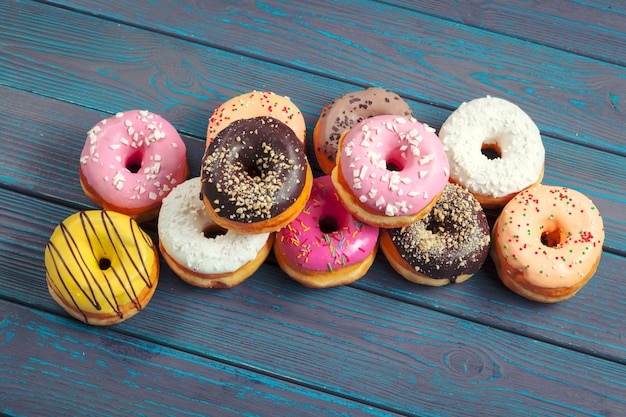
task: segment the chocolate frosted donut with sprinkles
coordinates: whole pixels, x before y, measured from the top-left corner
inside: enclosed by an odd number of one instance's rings
[[[99,207],[129,215],[140,222],[148,221],[156,217],[164,197],[177,185],[185,180],[188,174],[185,145],[175,128],[160,116],[145,110],[132,110],[118,113],[112,117],[101,121],[89,131],[80,158],[79,172],[81,185],[86,194]]]
[[[402,227],[413,223],[427,214],[434,204],[447,183],[449,178],[449,164],[442,145],[432,128],[413,119],[399,116],[384,115],[371,117],[360,122],[342,136],[340,141],[336,167],[332,171],[331,178],[340,198],[348,210],[361,221],[374,226],[385,228]]]
[[[380,241],[381,249],[394,269],[409,281],[425,285],[438,286],[462,282],[468,279],[480,269],[488,254],[490,242],[490,231],[486,216],[480,204],[472,194],[464,188],[454,184],[448,183],[432,210],[422,219],[410,226],[382,231]]]
[[[313,135],[315,155],[320,167],[325,174],[330,174],[336,162],[336,155],[341,135],[363,119],[380,115],[395,115],[407,117],[412,117],[412,110],[405,100],[395,93],[387,89],[376,87],[372,87],[349,93],[337,98],[331,103],[324,107],[314,129]]]
[[[207,210],[216,223],[223,228],[245,234],[273,232],[291,222],[299,213],[308,199],[311,191],[313,176],[302,146],[294,131],[285,124],[272,117],[262,116],[234,121],[219,133],[206,149],[201,168],[202,196]]]

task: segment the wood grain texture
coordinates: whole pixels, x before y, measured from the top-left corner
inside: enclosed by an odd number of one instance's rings
[[[87,131],[101,119],[112,115],[120,109],[128,109],[135,104],[159,113],[159,109],[153,109],[153,103],[142,106],[132,102],[132,98],[122,103],[113,103],[104,97],[97,103],[109,113],[104,113],[10,89],[0,88],[4,99],[0,104],[0,110],[8,116],[0,120],[0,128],[6,133],[0,140],[0,184],[25,190],[50,198],[62,197],[70,204],[83,208],[93,206],[83,193],[77,175],[79,154],[84,144]],[[606,228],[606,249],[617,253],[626,254],[626,212],[623,208],[626,203],[626,158],[613,154],[544,136],[544,143],[547,155],[546,162],[545,183],[562,185],[577,189],[590,197],[602,212]],[[199,137],[182,134],[188,149],[188,159],[193,173],[199,173],[199,167],[204,148],[202,134],[195,132]],[[203,125],[203,132],[208,119],[201,117],[193,118],[187,113],[187,117],[172,122],[179,130],[184,130],[184,125]],[[437,128],[445,115],[441,114],[425,114],[422,120]],[[300,107],[308,109],[309,114],[319,113],[324,104],[311,104]],[[316,161],[310,139],[308,153],[309,161]],[[411,106],[417,113],[421,107],[418,103],[410,101]],[[343,85],[341,90],[335,90],[337,95],[351,87]],[[308,124],[310,133],[317,117]],[[14,147],[15,142],[22,144],[19,148]],[[317,176],[321,173],[315,164]],[[299,95],[310,93],[308,89]],[[23,118],[30,122],[23,123]]]
[[[623,66],[626,66],[626,23],[626,8],[623,3],[611,1],[582,1],[558,2],[511,0],[504,2],[489,2],[473,0],[449,0],[436,2],[420,0],[399,0],[393,4],[412,10],[509,36],[526,40]]]
[[[429,4],[373,1],[302,2],[277,0],[196,2],[128,0],[121,2],[58,0],[8,0],[0,3],[0,312],[0,414],[17,415],[175,415],[255,415],[554,416],[620,416],[626,408],[626,285],[623,278],[626,267],[626,122],[623,109],[626,81],[622,47],[610,61],[611,49],[624,44],[623,6],[604,4],[602,0],[566,2],[448,0]],[[305,115],[309,136],[323,106],[335,98],[366,85],[382,85],[403,94],[419,119],[437,128],[460,102],[485,94],[499,95],[519,104],[540,124],[547,153],[546,182],[573,187],[590,196],[602,211],[607,231],[604,254],[597,273],[573,300],[554,305],[535,304],[517,296],[502,286],[490,261],[465,284],[438,288],[416,286],[394,272],[381,254],[366,276],[352,285],[320,291],[308,289],[287,278],[272,257],[246,282],[230,290],[204,290],[184,284],[162,261],[159,286],[147,309],[123,324],[105,328],[90,327],[72,319],[48,296],[42,252],[55,225],[77,210],[94,207],[80,189],[76,169],[87,130],[99,120],[126,109],[143,108],[165,116],[180,131],[187,146],[192,175],[198,172],[207,122],[212,110],[228,98],[253,89],[267,89],[291,97]],[[605,34],[608,38],[595,55],[586,51]],[[143,226],[155,239],[156,221]],[[306,148],[318,176],[312,144]],[[532,15],[543,26],[532,30]]]
[[[268,263],[245,283],[231,290],[208,291],[188,286],[171,273],[164,263],[157,292],[145,311],[113,328],[123,334],[228,364],[241,364],[249,369],[336,395],[409,415],[532,415],[576,414],[583,410],[601,415],[609,415],[625,406],[622,394],[626,386],[625,346],[603,346],[621,350],[622,364],[505,332],[470,321],[350,287],[342,287],[324,291],[306,289],[290,280],[273,263]],[[43,202],[29,206],[24,202],[37,200],[0,189],[2,200],[0,216],[6,220],[1,227],[0,256],[8,261],[0,263],[0,297],[66,316],[47,294],[42,263],[43,247],[52,228],[73,211],[69,208]],[[507,314],[519,327],[526,316],[535,316],[545,322],[548,311],[529,303],[521,303]],[[616,317],[615,344],[623,343],[624,317]],[[385,284],[381,277],[385,270],[379,265],[365,280]],[[614,270],[626,268],[624,258],[616,258],[602,265],[616,263]],[[623,301],[604,300],[620,310]],[[572,326],[576,332],[582,331],[585,325]],[[555,316],[563,317],[563,310],[553,311]],[[457,399],[452,402],[446,400],[450,395]],[[458,403],[465,405],[459,414]]]
[[[57,3],[90,13],[96,9],[98,15],[133,25],[154,29],[179,37],[266,60],[362,85],[378,85],[390,88],[406,97],[448,108],[456,108],[461,102],[489,94],[521,104],[545,134],[605,148],[624,155],[626,141],[621,134],[626,125],[623,102],[626,95],[626,69],[544,46],[445,21],[408,10],[370,1],[333,2],[333,8],[324,1],[295,3],[239,1],[201,2],[182,8],[175,2],[166,0],[148,4],[140,0],[129,2],[123,10],[108,2],[95,0],[89,3],[62,0]]]
[[[202,415],[225,416],[246,416],[257,415],[292,416],[295,409],[302,416],[337,416],[341,415],[370,416],[393,415],[390,412],[232,366],[124,335],[111,330],[96,330],[74,320],[45,313],[0,300],[0,413],[29,416],[86,416],[105,415],[128,416],[198,416]]]

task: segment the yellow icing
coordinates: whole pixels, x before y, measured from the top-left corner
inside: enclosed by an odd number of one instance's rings
[[[115,312],[124,319],[119,307],[132,302],[140,310],[144,307],[139,296],[146,287],[156,286],[158,275],[151,278],[151,272],[159,264],[152,240],[131,217],[116,212],[100,210],[93,210],[76,213],[64,220],[53,232],[45,250],[45,262],[47,279],[51,289],[68,305],[77,309],[87,323],[87,313],[110,313]]]

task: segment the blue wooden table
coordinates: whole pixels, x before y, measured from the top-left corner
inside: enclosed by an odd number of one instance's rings
[[[314,1],[40,0],[2,0],[0,8],[0,413],[13,416],[217,416],[392,415],[415,416],[625,416],[626,404],[626,5],[606,0],[481,2],[468,0]],[[372,85],[389,88],[407,99],[417,118],[437,128],[461,102],[486,95],[500,96],[521,106],[540,127],[547,155],[544,183],[572,187],[590,196],[603,213],[606,235],[603,256],[596,275],[572,300],[552,305],[531,303],[503,287],[490,260],[466,283],[439,288],[422,287],[400,278],[380,255],[367,275],[352,285],[324,290],[310,290],[287,278],[271,256],[256,274],[232,290],[204,290],[186,285],[163,263],[157,292],[145,311],[121,324],[99,329],[70,318],[49,296],[45,281],[44,246],[56,225],[73,212],[94,207],[80,187],[77,162],[88,130],[98,121],[125,109],[147,109],[162,115],[177,128],[185,140],[192,172],[198,172],[209,115],[221,102],[246,91],[268,90],[291,97],[305,115],[309,138],[322,107],[340,95]],[[316,174],[320,174],[309,139],[308,154]],[[155,223],[143,225],[155,239]]]

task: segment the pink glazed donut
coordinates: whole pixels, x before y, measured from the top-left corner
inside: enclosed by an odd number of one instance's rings
[[[314,179],[311,195],[305,207],[295,220],[277,232],[277,236],[274,245],[274,253],[281,268],[293,279],[308,287],[315,288],[324,288],[348,284],[362,277],[373,263],[377,252],[378,228],[367,225],[354,218],[343,206],[335,191],[333,184],[329,176],[323,176]]]
[[[153,219],[157,216],[163,198],[178,184],[184,181],[188,174],[188,167],[186,159],[186,146],[173,126],[162,117],[144,110],[133,110],[117,114],[96,124],[89,132],[80,157],[80,182],[86,194],[100,207],[128,215],[141,222]]]
[[[388,115],[370,117],[358,123],[341,137],[336,167],[332,170],[332,180],[340,198],[348,210],[356,217],[366,223],[377,227],[392,228],[408,226],[425,216],[433,206],[449,180],[449,163],[441,143],[433,129],[412,118]]]

